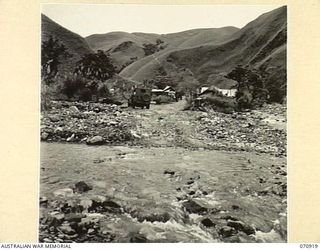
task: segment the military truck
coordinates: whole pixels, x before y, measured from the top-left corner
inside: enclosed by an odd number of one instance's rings
[[[152,94],[151,89],[143,88],[135,88],[129,100],[128,101],[128,106],[131,107],[135,108],[136,107],[140,107],[143,109],[145,106],[148,110],[150,107],[151,98]]]

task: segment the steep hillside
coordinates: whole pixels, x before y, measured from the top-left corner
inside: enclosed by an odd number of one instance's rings
[[[258,18],[247,25],[242,29],[234,34],[228,42],[218,46],[213,46],[209,45],[192,49],[179,51],[171,53],[170,58],[177,66],[189,68],[197,77],[201,82],[206,83],[210,76],[222,72],[226,72],[230,70],[238,64],[248,64],[255,67],[263,66],[267,69],[271,70],[277,67],[286,68],[286,29],[287,25],[286,18],[286,7],[282,7],[268,13],[262,15]]]
[[[177,70],[175,66],[167,63],[167,57],[173,52],[182,50],[188,48],[193,48],[204,45],[208,44],[215,45],[220,44],[224,42],[229,39],[233,34],[240,29],[233,27],[222,27],[224,28],[200,29],[189,30],[181,32],[162,35],[160,39],[164,41],[164,43],[168,45],[165,49],[158,52],[152,55],[143,58],[135,62],[124,69],[121,73],[123,76],[132,78],[139,81],[143,81],[144,79],[151,78],[159,73],[158,71],[159,67],[167,66],[166,69],[169,73],[172,71]]]
[[[164,52],[160,52],[131,64],[121,72],[121,75],[140,81],[149,78],[153,78],[157,75],[165,73],[171,74],[178,68],[188,68],[202,84],[211,84],[214,80],[216,75],[229,71],[239,64],[248,64],[255,67],[262,67],[268,70],[272,73],[279,72],[286,73],[286,30],[287,24],[286,7],[282,7],[262,15],[248,24],[240,30],[234,33],[228,38],[225,41],[201,44],[192,48],[184,49],[169,49]],[[199,41],[208,41],[201,36],[207,36],[203,33],[185,41],[184,44],[198,44],[190,42],[197,37]]]
[[[50,36],[58,40],[67,47],[69,53],[73,56],[69,59],[62,61],[62,64],[59,66],[62,73],[72,72],[74,68],[76,62],[80,59],[82,55],[93,52],[92,51],[87,43],[84,38],[83,38],[77,34],[72,32],[53,21],[46,16],[42,14],[41,17],[41,40],[44,41],[48,40]]]
[[[232,27],[223,27],[225,28],[197,29],[189,30],[181,32],[158,35],[160,34],[144,33],[111,32],[104,34],[97,34],[86,37],[86,40],[92,49],[96,50],[100,49],[109,52],[112,59],[118,69],[123,69],[134,62],[138,62],[135,67],[139,67],[142,62],[138,61],[146,56],[143,49],[144,44],[156,44],[157,39],[163,40],[163,49],[157,53],[156,57],[165,54],[169,51],[172,51],[177,49],[188,48],[197,46],[208,43],[214,43],[214,44],[223,42],[239,29],[238,28]],[[146,60],[142,59],[145,64],[153,60],[152,56]]]

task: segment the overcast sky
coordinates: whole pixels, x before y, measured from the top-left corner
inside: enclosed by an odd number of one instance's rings
[[[140,32],[154,33],[163,34],[177,32],[197,28],[211,28],[229,26],[233,26],[241,28],[262,14],[277,8],[281,6],[275,5],[169,5],[118,5],[100,4],[95,5],[89,4],[74,5],[68,4],[42,4],[42,13],[46,15],[50,18],[64,27],[84,37],[92,34],[105,33],[113,31]]]

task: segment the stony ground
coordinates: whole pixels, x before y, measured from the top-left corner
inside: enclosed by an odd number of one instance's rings
[[[131,141],[133,137],[130,131],[130,128],[134,127],[135,118],[132,114],[125,112],[119,107],[116,105],[108,105],[96,103],[70,102],[54,102],[51,110],[42,113],[41,118],[41,140],[51,142],[81,142],[85,143],[91,138],[95,136],[103,137],[103,143],[118,143]]]
[[[92,138],[96,137],[91,144],[107,144],[111,145],[120,144],[151,146],[172,147],[218,149],[267,153],[282,156],[286,156],[286,108],[282,105],[266,105],[258,110],[254,110],[240,113],[226,114],[211,110],[206,112],[194,111],[183,111],[184,101],[171,104],[154,105],[148,110],[122,108],[114,105],[63,102],[55,103],[54,108],[48,112],[44,112],[41,119],[41,137],[42,141],[75,142],[81,142],[90,144]]]
[[[286,146],[286,108],[280,105],[267,105],[258,110],[242,113],[224,114],[211,111],[205,112],[183,111],[184,101],[172,104],[160,105],[152,105],[150,110],[135,110],[100,104],[66,103],[55,103],[53,111],[43,113],[41,123],[41,137],[43,141],[56,143],[41,143],[41,157],[40,242],[282,242],[286,241]],[[84,143],[101,146],[89,146]]]

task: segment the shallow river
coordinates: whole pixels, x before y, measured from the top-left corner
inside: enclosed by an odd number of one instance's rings
[[[238,238],[234,241],[247,242],[286,242],[286,195],[274,191],[280,184],[286,185],[285,166],[285,159],[262,154],[239,152],[215,151],[195,151],[179,148],[148,148],[117,146],[90,146],[79,144],[41,143],[41,197],[46,196],[50,202],[59,199],[89,199],[94,196],[103,196],[111,199],[122,207],[122,213],[106,213],[102,215],[100,221],[101,229],[116,235],[114,242],[127,242],[130,235],[137,232],[146,237],[149,242],[211,242],[230,241],[231,238],[221,235],[221,230],[232,220],[240,221],[254,229],[253,234],[234,233]],[[91,191],[81,194],[75,194],[71,197],[58,198],[53,195],[54,190],[72,187],[81,180],[93,187]],[[191,200],[196,202],[206,209],[205,213],[193,212],[184,205]],[[216,225],[213,227],[205,226],[203,222],[204,218],[208,218]],[[49,213],[51,208],[43,209],[42,213]],[[157,215],[160,219],[145,219]]]

